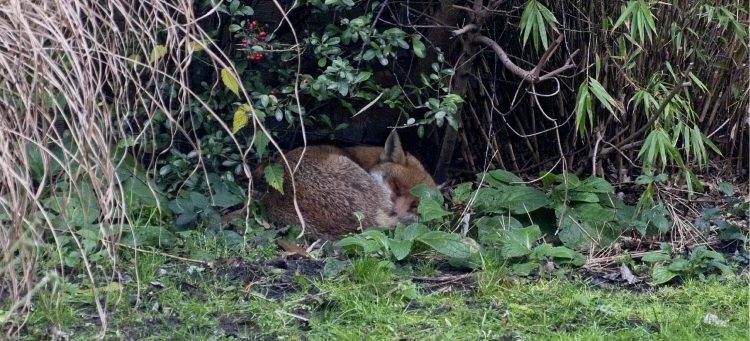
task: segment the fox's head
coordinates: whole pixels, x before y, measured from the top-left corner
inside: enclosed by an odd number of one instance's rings
[[[371,169],[370,173],[390,194],[393,205],[391,215],[396,216],[399,221],[405,223],[416,221],[417,216],[416,212],[419,200],[409,192],[416,185],[423,184],[434,187],[437,187],[431,175],[426,171],[418,159],[403,150],[398,134],[393,130],[387,139],[383,150],[380,156],[380,162]]]

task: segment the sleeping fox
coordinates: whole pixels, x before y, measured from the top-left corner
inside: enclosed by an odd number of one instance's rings
[[[433,179],[416,158],[404,151],[397,133],[393,131],[389,136],[384,147],[364,146],[341,148],[328,145],[308,146],[294,175],[297,203],[306,224],[306,234],[314,238],[334,239],[344,234],[357,231],[360,226],[365,227],[379,226],[389,228],[397,224],[415,221],[418,199],[409,192],[412,187],[421,184],[436,187]],[[271,188],[262,200],[271,222],[279,224],[298,224],[299,220],[293,202],[292,186],[286,185],[283,194]],[[292,168],[302,156],[302,147],[284,153]],[[354,212],[364,213],[364,219],[359,223]],[[287,170],[285,184],[292,183]]]

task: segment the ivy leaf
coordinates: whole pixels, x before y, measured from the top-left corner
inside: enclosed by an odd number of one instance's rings
[[[264,168],[264,175],[266,182],[270,185],[275,189],[281,193],[283,193],[284,173],[282,166],[278,164],[274,163],[269,165]]]
[[[470,256],[470,247],[464,243],[459,235],[445,232],[443,231],[430,231],[420,236],[416,240],[429,246],[437,252],[449,257],[464,259]]]
[[[239,97],[239,85],[235,77],[232,72],[229,68],[223,68],[221,71],[221,78],[224,85],[237,96]]]

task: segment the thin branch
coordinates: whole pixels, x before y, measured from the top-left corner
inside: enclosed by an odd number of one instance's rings
[[[526,70],[518,66],[510,60],[507,54],[498,43],[488,37],[480,35],[475,38],[474,41],[485,45],[491,48],[495,53],[500,61],[510,72],[527,81],[533,84],[552,78],[563,72],[576,66],[573,60],[578,51],[571,54],[564,65],[540,77],[541,71],[548,61],[551,56],[561,44],[563,39],[561,34],[544,53],[535,67],[530,70]]]

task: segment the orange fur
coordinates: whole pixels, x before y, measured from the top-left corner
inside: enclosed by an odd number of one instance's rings
[[[333,239],[347,233],[357,231],[359,225],[353,212],[362,212],[366,218],[361,222],[363,227],[379,226],[389,228],[400,222],[407,223],[416,220],[416,206],[419,200],[408,192],[414,185],[423,184],[435,186],[434,181],[417,159],[404,151],[395,130],[389,137],[384,147],[363,146],[346,148],[340,148],[326,145],[308,147],[295,174],[297,202],[306,223],[308,235],[316,238]],[[285,176],[284,194],[272,189],[262,199],[272,222],[282,224],[298,224],[299,220],[293,206],[291,181],[288,172]],[[298,148],[284,154],[292,166],[300,159],[302,148]]]

